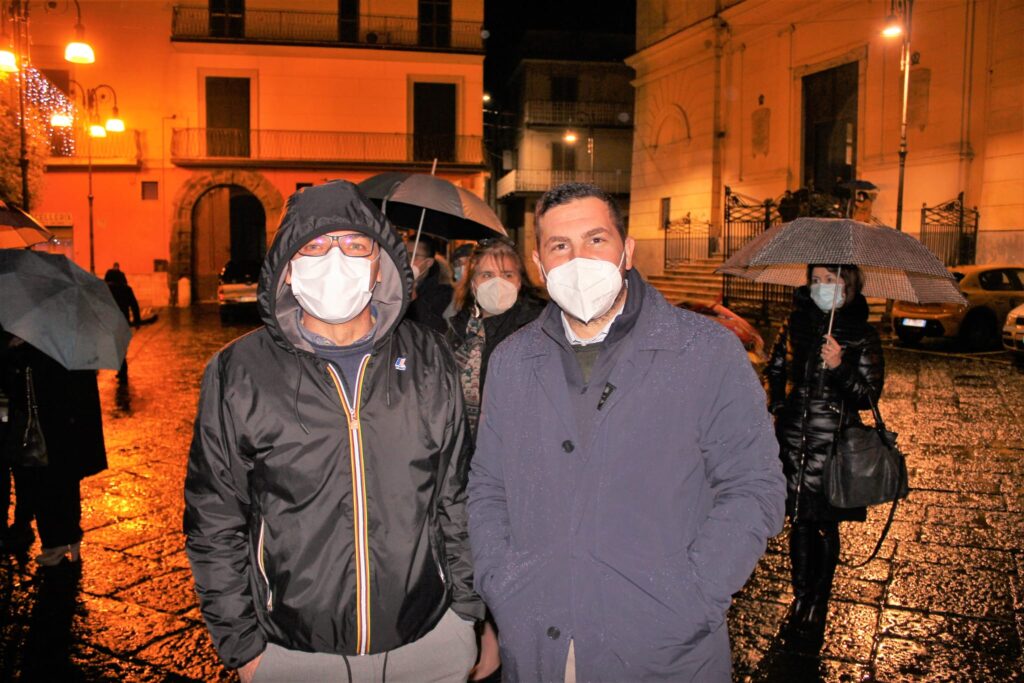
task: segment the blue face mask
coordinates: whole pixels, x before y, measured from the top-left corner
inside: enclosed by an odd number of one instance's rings
[[[812,284],[810,287],[810,296],[819,309],[825,312],[832,311],[833,297],[838,296],[835,305],[837,309],[843,306],[845,302],[845,296],[841,287],[837,284]]]

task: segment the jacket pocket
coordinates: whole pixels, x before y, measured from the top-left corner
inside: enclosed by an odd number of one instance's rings
[[[261,516],[258,541],[257,546],[257,566],[266,591],[266,599],[265,606],[268,612],[273,611],[273,591],[268,577],[266,572],[264,554],[265,556],[265,536],[266,528],[265,519]]]

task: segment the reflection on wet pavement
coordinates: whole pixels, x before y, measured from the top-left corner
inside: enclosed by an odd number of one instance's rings
[[[1021,680],[1024,597],[1024,370],[1011,364],[893,349],[886,350],[887,382],[882,408],[908,457],[913,492],[902,505],[879,557],[861,569],[840,568],[820,653],[779,636],[790,597],[785,533],[770,542],[768,551],[729,614],[736,681],[1000,681]],[[180,530],[184,473],[202,369],[214,351],[248,329],[242,326],[221,327],[215,307],[199,307],[189,310],[164,310],[157,323],[139,330],[130,347],[130,385],[119,387],[111,370],[99,373],[110,469],[83,482],[83,563],[43,573],[26,556],[0,558],[0,680],[101,681],[232,680],[215,656],[197,608]],[[872,510],[867,524],[843,526],[844,556],[854,559],[867,556],[885,520],[886,510]]]

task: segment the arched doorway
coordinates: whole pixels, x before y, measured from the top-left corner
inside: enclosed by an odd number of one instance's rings
[[[261,174],[253,171],[227,169],[194,174],[182,187],[175,198],[170,250],[169,278],[170,298],[173,306],[178,302],[178,280],[186,276],[194,283],[198,280],[192,250],[197,245],[195,219],[196,207],[207,193],[216,188],[241,188],[254,197],[262,208],[264,214],[262,246],[264,250],[273,240],[284,205],[284,199],[279,190]],[[250,198],[240,201],[254,208]],[[225,256],[224,262],[230,257],[230,245]],[[214,267],[218,270],[225,264],[221,263]],[[199,237],[198,244],[203,244],[203,238]],[[230,235],[230,216],[227,230]],[[246,208],[240,208],[241,213],[245,213]],[[193,283],[193,296],[196,288]]]
[[[192,239],[192,302],[208,302],[216,300],[218,274],[228,261],[239,262],[262,262],[266,249],[266,213],[260,200],[246,188],[236,185],[220,185],[208,189],[194,205]]]

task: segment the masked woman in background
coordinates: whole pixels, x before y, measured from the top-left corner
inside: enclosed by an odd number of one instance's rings
[[[878,333],[868,322],[868,305],[860,292],[864,281],[860,270],[854,265],[809,265],[807,271],[808,284],[795,290],[793,309],[776,342],[765,372],[769,384],[770,410],[776,418],[776,431],[788,487],[787,510],[791,523],[790,554],[794,599],[787,624],[801,634],[819,638],[823,633],[835,570],[840,556],[839,521],[865,521],[866,508],[840,509],[829,505],[821,476],[841,424],[859,423],[858,411],[870,408],[869,399],[878,402],[884,382],[884,361]],[[831,335],[827,331],[834,300],[835,314]]]
[[[532,293],[522,260],[511,241],[505,238],[491,238],[480,241],[466,260],[463,275],[457,282],[453,300],[455,314],[448,319],[447,339],[454,353],[459,368],[470,432],[475,439],[488,360],[495,347],[509,335],[535,319],[543,309],[542,304]],[[479,660],[470,674],[469,681],[500,681],[498,642],[493,620],[489,615],[481,627]]]

